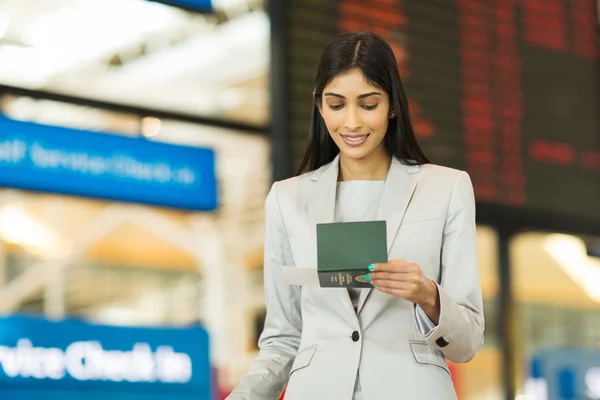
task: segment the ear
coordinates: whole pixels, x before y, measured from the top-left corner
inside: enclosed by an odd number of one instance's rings
[[[396,113],[395,106],[393,105],[391,105],[389,111],[389,119],[392,119],[396,117]]]

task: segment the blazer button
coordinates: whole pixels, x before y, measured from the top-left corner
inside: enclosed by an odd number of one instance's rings
[[[357,342],[359,340],[360,336],[358,331],[355,331],[353,332],[351,337],[354,342]]]

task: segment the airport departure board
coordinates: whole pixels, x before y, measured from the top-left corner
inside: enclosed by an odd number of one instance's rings
[[[328,42],[339,33],[351,31],[370,31],[378,33],[391,44],[399,64],[399,69],[408,95],[412,121],[419,141],[433,163],[466,170],[471,176],[478,202],[565,216],[584,217],[600,221],[600,67],[598,55],[598,21],[595,0],[291,0],[287,14],[290,114],[294,161],[297,165],[304,149],[309,127],[314,79],[320,54]]]

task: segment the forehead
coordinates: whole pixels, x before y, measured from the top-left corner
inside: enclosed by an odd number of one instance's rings
[[[348,97],[355,97],[367,92],[372,92],[376,91],[384,94],[380,88],[369,83],[363,73],[358,69],[353,69],[349,71],[338,75],[325,87],[323,92],[333,92]]]

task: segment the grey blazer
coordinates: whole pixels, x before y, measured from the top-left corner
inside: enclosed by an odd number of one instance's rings
[[[315,171],[274,184],[266,200],[266,225],[264,272],[267,313],[264,329],[259,341],[260,350],[247,374],[227,399],[232,400],[276,400],[287,383],[286,400],[351,400],[358,370],[363,399],[456,399],[446,360],[460,363],[470,361],[483,343],[484,320],[476,251],[475,205],[472,185],[468,173],[435,165],[407,166],[394,158],[386,180],[379,218],[387,221],[389,260],[399,258],[419,264],[425,275],[438,283],[441,306],[440,324],[425,334],[417,322],[414,303],[372,289],[362,290],[357,313],[353,308],[346,289],[290,286],[282,282],[281,266],[316,268],[316,223],[333,222],[339,162],[338,158]]]

